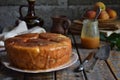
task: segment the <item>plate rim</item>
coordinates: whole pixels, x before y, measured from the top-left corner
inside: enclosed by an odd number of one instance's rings
[[[29,73],[43,73],[56,71],[64,69],[69,67],[76,63],[78,59],[78,57],[77,53],[73,52],[72,51],[72,55],[70,60],[66,63],[57,67],[49,69],[43,70],[25,70],[11,66],[10,67],[10,63],[7,61],[1,60],[3,61],[1,61],[3,65],[7,68],[18,72]]]

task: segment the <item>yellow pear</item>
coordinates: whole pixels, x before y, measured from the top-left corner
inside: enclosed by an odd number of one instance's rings
[[[95,10],[99,7],[103,10],[106,10],[106,5],[102,2],[96,2],[94,6]]]
[[[104,10],[102,11],[101,12],[98,18],[99,19],[105,20],[109,19],[109,14]]]
[[[106,8],[108,15],[109,13],[110,18],[116,18],[117,16],[117,12],[114,10],[110,8],[108,8],[107,10]]]

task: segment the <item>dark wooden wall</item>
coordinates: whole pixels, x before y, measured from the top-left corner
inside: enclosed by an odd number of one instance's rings
[[[120,0],[36,0],[36,5],[35,7],[36,15],[44,19],[45,22],[44,27],[46,27],[47,30],[50,30],[52,24],[51,17],[51,16],[56,15],[65,15],[72,20],[77,19],[79,19],[81,16],[85,8],[91,8],[95,2],[100,1],[104,2],[105,3],[107,7],[111,7],[117,11],[120,16]],[[0,0],[0,27],[8,27],[13,26],[16,20],[18,19],[19,15],[19,6],[22,5],[27,4],[27,0]],[[27,8],[23,9],[23,14],[25,15],[27,11]]]

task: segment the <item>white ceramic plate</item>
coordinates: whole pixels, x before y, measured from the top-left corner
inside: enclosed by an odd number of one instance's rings
[[[65,63],[65,64],[55,68],[44,70],[26,70],[20,69],[9,65],[11,64],[7,61],[5,60],[2,60],[3,65],[8,68],[15,71],[29,73],[41,73],[48,72],[57,71],[68,67],[74,64],[78,59],[77,53],[74,53],[73,51],[71,58],[69,62]]]

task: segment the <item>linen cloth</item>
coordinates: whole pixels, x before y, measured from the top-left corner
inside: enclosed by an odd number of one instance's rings
[[[14,28],[11,30],[7,32],[2,32],[4,33],[0,34],[0,46],[4,46],[4,40],[8,38],[14,37],[14,36],[28,33],[44,33],[47,31],[45,29],[39,26],[36,26],[30,29],[28,29],[26,24],[25,21],[23,21],[19,20],[19,24]]]

